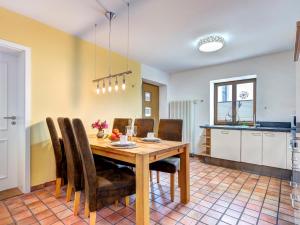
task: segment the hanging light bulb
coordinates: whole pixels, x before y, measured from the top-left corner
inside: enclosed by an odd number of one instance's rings
[[[112,91],[111,80],[111,76],[109,79],[109,83],[108,92],[110,93]]]
[[[115,86],[115,90],[117,93],[118,89],[119,89],[117,76],[116,75]]]
[[[98,86],[101,85],[101,80],[103,83],[102,89],[103,95],[106,91],[110,92],[112,92],[112,79],[116,78],[114,85],[115,92],[116,91],[117,91],[121,88],[124,92],[126,88],[126,76],[132,74],[132,72],[129,68],[129,40],[130,34],[129,36],[130,26],[130,21],[129,14],[130,16],[129,10],[130,6],[128,1],[127,6],[128,10],[128,14],[127,39],[127,55],[126,66],[127,70],[120,73],[113,74],[112,71],[112,61],[111,40],[111,31],[112,21],[116,16],[115,12],[107,11],[105,15],[109,22],[109,28],[108,47],[109,51],[108,58],[108,71],[107,76],[100,78],[96,79],[96,64],[97,60],[96,49],[97,51],[96,41],[97,37],[96,36],[96,23],[95,26],[95,43],[94,47],[95,59],[95,78],[92,82],[97,83],[97,88],[96,90],[97,94],[101,94],[101,88]],[[106,80],[108,80],[108,86],[107,90],[106,89]],[[120,87],[119,84],[119,79],[120,81]],[[121,79],[122,75],[123,77],[121,81]]]
[[[122,89],[124,91],[126,88],[125,79],[125,75],[123,75]]]
[[[104,94],[106,91],[105,85],[105,81],[103,80],[102,93]]]
[[[100,91],[99,82],[97,83],[97,87],[96,92],[98,96],[100,93]]]

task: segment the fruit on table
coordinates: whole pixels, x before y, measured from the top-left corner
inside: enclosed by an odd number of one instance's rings
[[[113,132],[110,136],[110,140],[114,141],[119,140],[120,137],[118,137],[120,136],[114,133]]]
[[[117,128],[113,129],[112,133],[119,135],[120,134],[119,129],[115,129]]]
[[[118,141],[120,138],[121,133],[120,133],[118,129],[113,129],[112,133],[109,137],[110,140],[113,141]]]

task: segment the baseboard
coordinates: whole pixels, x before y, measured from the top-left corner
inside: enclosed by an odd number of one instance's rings
[[[286,180],[290,180],[292,175],[292,171],[290,170],[259,165],[252,164],[248,163],[232,161],[228,160],[214,158],[206,156],[199,156],[200,159],[204,162],[212,165],[221,166],[227,168],[239,170],[252,173],[263,176],[268,176]]]
[[[1,191],[0,192],[0,201],[2,201],[6,199],[10,198],[20,195],[24,194],[17,188],[12,188],[7,190]]]
[[[42,189],[49,186],[54,185],[55,185],[56,181],[55,180],[53,181],[45,182],[45,183],[37,185],[31,186],[31,192]]]

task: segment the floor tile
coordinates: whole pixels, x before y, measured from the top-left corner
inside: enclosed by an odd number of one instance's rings
[[[233,224],[242,225],[268,225],[272,224],[289,225],[300,223],[300,211],[298,212],[292,208],[289,195],[291,191],[288,181],[273,178],[210,165],[202,163],[197,158],[191,158],[190,171],[191,189],[191,202],[185,205],[180,203],[179,189],[176,186],[175,197],[175,201],[171,203],[169,195],[170,190],[169,183],[169,174],[160,173],[160,184],[156,184],[156,173],[151,186],[151,200],[150,204],[151,210],[151,225],[191,225],[196,224],[201,225],[205,224],[210,225],[218,224],[223,225]],[[50,186],[28,194],[15,197],[4,201],[0,201],[0,225],[16,224],[25,225],[35,224],[48,225],[66,225],[70,224],[79,225],[88,225],[89,219],[84,217],[84,193],[81,201],[79,216],[73,216],[73,201],[66,203],[65,199],[66,195],[64,186],[61,196],[56,199],[54,195],[55,191],[55,186]],[[135,224],[135,196],[130,196],[130,207],[124,207],[124,200],[121,200],[118,206],[111,205],[97,211],[97,225],[110,225],[114,224],[123,225],[131,225]]]

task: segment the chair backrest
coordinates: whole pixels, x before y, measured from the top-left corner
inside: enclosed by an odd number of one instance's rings
[[[97,183],[97,178],[95,165],[93,156],[87,136],[85,129],[81,120],[79,119],[73,119],[72,121],[76,138],[77,138],[77,141],[78,147],[82,161],[83,167],[84,176],[85,184],[85,195],[87,199],[90,211],[96,211],[97,207],[96,193]]]
[[[182,141],[182,130],[183,120],[179,119],[161,119],[159,123],[158,136],[160,138],[164,140],[177,141]]]
[[[50,135],[51,140],[54,152],[55,159],[56,163],[56,177],[58,178],[62,178],[63,176],[63,170],[62,166],[63,162],[63,142],[61,142],[58,136],[57,131],[55,127],[53,119],[47,116],[46,121]]]
[[[68,182],[70,182],[76,191],[78,191],[82,190],[82,181],[83,177],[82,166],[81,158],[78,150],[73,128],[71,122],[69,118],[58,118],[58,122],[61,132],[65,148],[67,163],[67,168]]]
[[[137,126],[137,137],[146,137],[148,133],[149,132],[153,132],[154,130],[154,119],[138,118],[140,119],[135,119],[134,125]]]
[[[122,134],[126,134],[126,126],[131,126],[132,124],[132,119],[128,118],[115,118],[113,124],[113,129],[118,129]]]

